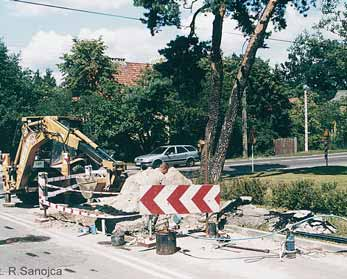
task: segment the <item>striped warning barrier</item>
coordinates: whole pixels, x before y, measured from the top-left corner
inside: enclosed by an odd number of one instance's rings
[[[66,176],[52,177],[47,179],[47,182],[56,182],[68,180],[73,179],[80,177],[81,177],[86,174],[82,173],[78,173],[80,174],[75,174]]]
[[[84,177],[88,174],[85,173],[77,173],[79,174],[74,174],[66,176],[61,176],[48,178],[47,181],[48,182],[55,182],[62,181]],[[104,171],[100,170],[92,170],[94,171],[89,171],[89,175],[93,174],[100,175],[102,176],[104,173]]]
[[[86,210],[77,208],[73,208],[62,205],[56,204],[49,201],[48,202],[48,198],[53,197],[65,192],[69,191],[86,192],[99,193],[105,194],[105,192],[82,191],[74,189],[78,187],[78,184],[75,184],[66,188],[48,184],[48,180],[47,173],[40,172],[38,175],[39,193],[39,199],[40,207],[45,211],[44,215],[46,216],[46,210],[49,208],[53,208],[58,211],[70,214],[87,217],[105,219],[122,219],[132,217],[142,216],[138,213],[129,215],[113,215],[100,213],[93,211]],[[48,192],[48,188],[54,188],[59,190],[52,192]],[[65,178],[69,179],[73,176],[65,176]],[[55,180],[58,181],[62,181],[63,176],[59,178],[62,180]],[[120,193],[111,193],[118,195]]]
[[[74,215],[93,218],[108,219],[120,219],[132,217],[138,217],[142,216],[140,214],[122,215],[112,215],[94,212],[82,209],[76,208],[72,208],[57,204],[47,201],[43,195],[40,199],[40,203],[42,206],[46,206],[57,210],[60,212],[62,212]]]
[[[96,194],[105,195],[118,195],[121,193],[110,192],[106,192],[82,190],[74,189],[75,188],[79,187],[78,183],[67,187],[60,187],[55,185],[47,184],[46,187],[49,188],[55,189],[59,189],[60,191],[49,192],[49,196],[52,197],[62,193],[70,191],[73,192],[79,192]],[[55,194],[56,195],[51,195],[51,194]]]

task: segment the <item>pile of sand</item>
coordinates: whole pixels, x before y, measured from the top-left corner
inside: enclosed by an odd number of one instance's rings
[[[109,197],[100,199],[102,204],[114,207],[115,209],[120,210],[124,212],[139,212],[139,198],[140,190],[141,186],[162,184],[163,185],[192,185],[192,181],[188,179],[183,175],[175,168],[171,167],[166,175],[162,174],[159,169],[155,169],[149,168],[143,171],[141,171],[129,177],[125,182],[119,195],[114,197]]]
[[[125,182],[121,190],[121,194],[135,193],[139,193],[141,185],[157,185],[162,183],[160,182],[164,179],[164,175],[157,169],[148,168],[148,169],[139,172],[134,175],[130,176]]]
[[[165,174],[161,184],[166,185],[191,185],[193,184],[191,180],[187,178],[180,172],[176,169],[176,168],[172,167],[168,170],[167,174]]]

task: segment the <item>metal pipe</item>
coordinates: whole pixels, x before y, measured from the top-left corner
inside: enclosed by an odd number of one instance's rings
[[[222,247],[227,247],[230,248],[243,250],[250,251],[265,253],[270,253],[270,250],[268,249],[262,249],[246,247],[240,246],[229,244],[225,246]],[[220,248],[221,248],[221,247],[217,247]]]
[[[306,237],[313,238],[317,239],[330,241],[338,243],[347,244],[347,238],[343,237],[342,237],[331,235],[324,234],[310,233],[296,231],[296,232],[293,233],[296,235],[298,235]]]

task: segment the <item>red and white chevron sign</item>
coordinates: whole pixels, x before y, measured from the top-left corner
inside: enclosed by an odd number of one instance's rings
[[[220,208],[220,185],[212,185],[206,184],[204,185],[157,185],[145,186],[141,188],[140,201],[139,206],[140,210],[140,214],[144,215],[171,214],[209,213],[214,212],[219,212]]]

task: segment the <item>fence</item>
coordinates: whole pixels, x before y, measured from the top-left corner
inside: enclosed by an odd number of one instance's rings
[[[282,138],[276,139],[272,142],[274,142],[274,149],[275,155],[288,154],[298,153],[297,152],[297,138],[295,137],[293,138]]]

